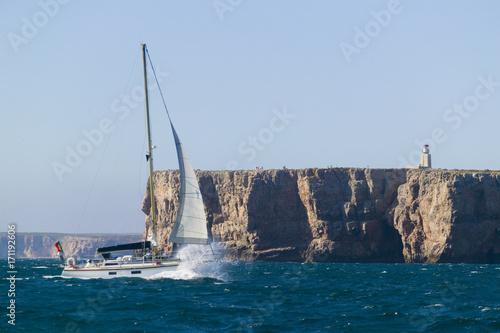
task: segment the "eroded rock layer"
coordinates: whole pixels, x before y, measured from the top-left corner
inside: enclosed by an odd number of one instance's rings
[[[500,262],[500,172],[476,172],[433,170],[378,169],[335,168],[329,169],[227,171],[198,171],[197,175],[205,206],[210,237],[227,248],[230,257],[248,260],[356,262]],[[173,245],[167,242],[179,204],[179,171],[159,171],[154,174],[158,219],[158,234],[161,244],[168,253]],[[143,211],[148,215],[150,208],[149,188],[143,202]]]

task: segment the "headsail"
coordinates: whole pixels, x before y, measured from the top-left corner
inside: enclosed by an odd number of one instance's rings
[[[180,180],[181,184],[180,191],[180,202],[174,227],[169,238],[169,242],[184,244],[208,244],[208,240],[206,219],[203,202],[197,179],[190,162],[174,128],[171,122],[172,130],[176,146],[180,172]]]

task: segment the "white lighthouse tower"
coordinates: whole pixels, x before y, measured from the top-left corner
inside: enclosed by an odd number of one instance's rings
[[[431,168],[431,155],[429,152],[429,144],[428,146],[427,144],[423,146],[423,148],[421,156],[421,161],[419,167],[420,168]]]

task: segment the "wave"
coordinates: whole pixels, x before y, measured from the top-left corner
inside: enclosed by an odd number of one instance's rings
[[[217,259],[223,257],[225,249],[217,247],[212,249],[204,245],[185,245],[180,248],[177,255],[183,260],[176,270],[174,271],[161,272],[145,279],[158,279],[167,278],[177,280],[190,280],[204,278],[209,278],[225,282],[229,279],[225,267],[229,262]]]
[[[224,282],[228,282],[228,275],[225,269],[226,262],[219,261],[186,260],[179,265],[176,270],[172,271],[161,272],[150,277],[146,277],[145,279],[161,279],[165,278],[177,280],[188,280],[208,278]]]
[[[182,262],[177,268],[176,270],[172,271],[167,271],[158,273],[150,277],[144,277],[144,279],[152,280],[168,278],[168,279],[179,280],[190,280],[202,277],[200,276],[189,268],[183,267],[182,268],[183,264]]]

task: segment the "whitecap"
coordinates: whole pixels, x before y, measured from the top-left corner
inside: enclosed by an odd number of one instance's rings
[[[214,245],[213,251],[203,245],[185,245],[180,248],[177,255],[183,260],[179,266],[173,271],[168,271],[157,273],[150,277],[146,277],[145,279],[156,279],[167,278],[177,280],[190,280],[200,278],[211,278],[227,282],[227,276],[223,269],[223,265],[228,262],[216,259],[222,258],[225,250]]]
[[[168,271],[160,272],[149,277],[145,277],[145,279],[149,279],[153,280],[167,278],[175,280],[191,280],[197,278],[201,277],[200,276],[194,272],[189,270],[190,269],[182,269],[180,264],[177,269],[173,271]]]
[[[189,260],[181,262],[175,271],[171,271],[161,272],[145,279],[155,279],[168,278],[176,280],[189,280],[203,278],[209,278],[224,282],[229,280],[226,272],[225,271],[225,265],[229,263],[222,261],[208,261]]]
[[[439,303],[435,304],[434,304],[426,306],[426,308],[431,307],[444,307],[444,305]]]
[[[205,245],[188,244],[183,246],[179,249],[177,253],[179,257],[183,260],[190,260],[211,259],[209,260],[221,259],[226,255],[226,249],[216,244],[212,244],[212,248],[209,248]]]
[[[50,267],[44,266],[37,266],[32,268],[37,269],[41,269],[48,268]]]

